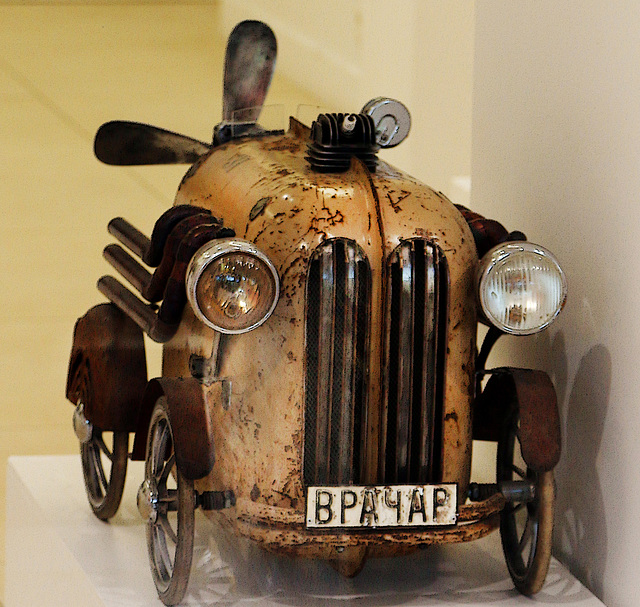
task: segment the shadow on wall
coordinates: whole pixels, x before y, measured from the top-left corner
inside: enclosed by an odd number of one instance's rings
[[[608,350],[602,345],[596,345],[581,360],[567,402],[565,398],[568,385],[566,376],[561,378],[563,367],[559,364],[555,369],[560,376],[555,378],[560,406],[567,409],[560,412],[566,422],[564,436],[563,455],[558,471],[562,490],[558,492],[555,526],[555,554],[592,592],[601,597],[603,593],[603,582],[607,551],[606,513],[601,487],[597,473],[596,462],[600,449],[609,397],[611,380],[611,357]],[[558,360],[557,352],[564,352],[564,339],[560,333],[553,344],[554,360]]]

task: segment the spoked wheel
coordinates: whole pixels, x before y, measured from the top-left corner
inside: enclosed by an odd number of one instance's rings
[[[80,453],[85,487],[89,503],[95,515],[102,520],[107,520],[114,516],[120,504],[125,483],[128,457],[128,432],[107,432],[93,426],[84,417],[84,408],[90,403],[93,396],[93,387],[86,367],[82,366],[78,371],[75,379],[77,388],[77,407],[74,416],[74,426],[80,441]]]
[[[184,478],[176,467],[172,431],[164,399],[160,399],[152,414],[147,445],[147,453],[145,467],[145,479],[138,493],[138,507],[146,523],[147,543],[152,575],[160,598],[167,606],[179,603],[185,595],[188,583],[193,552],[195,496],[193,482]]]
[[[527,467],[521,458],[517,434],[517,418],[507,425],[498,444],[497,481],[528,481],[534,488],[532,499],[508,502],[501,514],[500,529],[503,549],[508,570],[516,588],[523,594],[529,596],[534,594],[542,588],[547,574],[551,556],[555,493],[553,471],[537,473]]]

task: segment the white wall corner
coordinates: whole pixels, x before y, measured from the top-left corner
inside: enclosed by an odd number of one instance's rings
[[[638,391],[640,268],[639,224],[640,94],[640,16],[637,0],[562,2],[547,0],[530,3],[507,0],[485,0],[477,6],[473,136],[473,208],[526,233],[530,239],[553,250],[567,273],[569,292],[565,309],[553,327],[530,340],[504,339],[499,364],[515,364],[547,370],[555,382],[563,425],[563,454],[556,471],[558,491],[554,545],[557,555],[607,606],[636,607],[640,593],[640,535],[637,488],[640,477]]]

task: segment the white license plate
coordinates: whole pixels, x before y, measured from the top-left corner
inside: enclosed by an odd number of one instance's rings
[[[457,484],[434,484],[429,485],[355,486],[337,486],[309,487],[307,492],[306,513],[306,527],[311,528],[419,527],[455,525],[457,513]]]

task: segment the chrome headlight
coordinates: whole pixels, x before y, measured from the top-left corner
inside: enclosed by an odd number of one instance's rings
[[[479,292],[480,304],[487,320],[503,331],[511,334],[524,335],[535,333],[547,327],[560,312],[566,300],[567,286],[565,276],[556,259],[549,251],[542,247],[529,242],[507,242],[493,248],[481,259],[479,271]]]
[[[209,242],[198,250],[192,258],[188,267],[186,279],[187,297],[197,317],[208,326],[223,333],[234,334],[247,332],[259,326],[266,321],[273,311],[277,303],[279,294],[279,279],[276,269],[267,256],[251,243],[238,239],[220,239]]]

